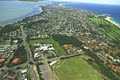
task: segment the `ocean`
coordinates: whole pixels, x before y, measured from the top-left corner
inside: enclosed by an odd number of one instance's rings
[[[17,21],[19,21],[29,16],[31,16],[39,13],[43,11],[42,10],[39,6],[45,6],[49,4],[53,4],[53,2],[51,1],[46,1],[32,2],[28,2],[16,0],[0,0],[0,25],[5,25],[16,22]],[[120,24],[120,5],[111,5],[99,4],[83,3],[66,3],[62,5],[62,6],[70,8],[80,9],[84,9],[85,10],[94,12],[102,14],[105,14],[113,18],[112,19],[112,20],[119,24]]]
[[[99,13],[100,14],[104,14],[110,16],[112,19],[114,21],[118,24],[120,24],[120,5],[113,5],[103,4],[99,4],[85,3],[65,3],[61,5],[64,7],[65,7],[77,9],[81,9],[86,10],[92,12]]]
[[[29,16],[31,16],[39,13],[43,11],[42,10],[39,6],[44,6],[52,3],[47,1],[33,2],[29,2],[14,0],[0,0],[0,25],[4,25],[3,26],[8,24],[13,23],[17,21],[19,21]]]

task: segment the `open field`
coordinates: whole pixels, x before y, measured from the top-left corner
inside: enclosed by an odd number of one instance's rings
[[[54,47],[56,51],[57,55],[67,55],[65,50],[59,45],[60,44],[53,39],[51,38],[48,39],[40,39],[34,40],[30,40],[30,45],[32,45],[36,43],[42,43],[53,44]]]
[[[105,80],[101,77],[103,76],[99,73],[86,62],[83,58],[84,57],[88,59],[90,57],[81,56],[83,57],[76,57],[63,60],[59,66],[59,67],[56,68],[55,71],[60,80],[82,80],[80,79],[85,80]]]

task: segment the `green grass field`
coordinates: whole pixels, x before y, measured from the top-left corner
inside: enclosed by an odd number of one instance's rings
[[[10,45],[10,40],[8,40],[4,42],[3,45]]]
[[[56,51],[57,55],[67,55],[66,51],[59,45],[60,44],[53,39],[51,38],[48,39],[40,39],[34,40],[30,40],[30,45],[32,45],[36,43],[44,43],[49,44],[47,43],[53,44],[54,47]]]
[[[105,80],[100,76],[103,76],[99,73],[93,68],[83,59],[81,59],[86,56],[84,56],[82,57],[76,57],[63,60],[59,66],[55,69],[55,71],[60,80]],[[86,58],[88,58],[87,56]]]
[[[109,22],[102,18],[90,18],[90,20],[94,22],[102,32],[104,32],[109,38],[113,40],[120,41],[120,29],[115,25]]]

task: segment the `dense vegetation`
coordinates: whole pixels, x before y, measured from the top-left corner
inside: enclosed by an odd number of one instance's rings
[[[18,26],[13,26],[13,24],[8,24],[10,25],[5,25],[7,26],[3,27],[2,32],[5,33],[12,31],[14,31],[20,27]]]
[[[93,59],[95,60],[92,61],[88,60],[88,63],[96,69],[107,77],[111,80],[120,80],[120,77],[116,75],[118,74],[115,74],[115,73],[110,70],[112,69],[110,69],[103,64],[103,61],[98,58],[99,57],[92,53],[87,53],[88,57],[89,56]]]
[[[58,42],[60,42],[58,43],[62,45],[67,44],[72,44],[72,45],[80,47],[82,44],[83,43],[76,38],[71,36],[61,35],[53,35],[53,37],[52,35],[53,39],[57,41]]]
[[[17,30],[19,27],[20,26],[16,26],[13,24],[9,24],[1,28],[0,29],[0,37],[1,37],[5,36],[2,34],[6,33],[10,33],[9,32]]]
[[[0,36],[2,36],[2,26],[0,26]]]
[[[32,28],[33,26],[32,25],[40,24],[39,25],[42,23],[47,23],[49,21],[47,20],[39,20],[37,21],[28,23],[23,26],[26,27]],[[28,18],[27,18],[22,21],[26,21],[30,19]]]
[[[11,37],[10,45],[13,45],[14,41],[14,40],[18,40],[17,44],[21,44],[23,40],[20,38],[15,38]]]
[[[10,67],[20,64],[25,63],[27,60],[27,54],[25,50],[25,48],[26,47],[22,46],[18,48],[14,54],[13,58],[11,58],[9,62],[7,64],[8,67]],[[12,62],[15,58],[19,58],[19,62],[17,64],[13,64]]]

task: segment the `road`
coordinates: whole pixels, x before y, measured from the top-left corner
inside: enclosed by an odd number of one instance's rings
[[[32,53],[28,43],[26,39],[27,36],[26,35],[24,31],[23,26],[20,26],[22,34],[22,37],[23,43],[25,47],[25,49],[27,53],[27,57],[29,62],[32,61],[33,63]]]
[[[48,59],[46,60],[49,61],[53,61],[63,59],[69,58],[82,55],[84,53],[78,54],[80,53],[77,53],[73,54],[64,56],[56,57]]]
[[[75,54],[73,54],[65,56],[56,57],[51,59],[47,59],[43,54],[41,56],[44,62],[45,63],[39,66],[41,72],[39,73],[43,74],[40,76],[45,80],[56,80],[56,79],[52,71],[49,66],[48,61],[50,61],[58,59],[64,59],[72,57],[82,55],[77,53]],[[33,80],[39,80],[37,75],[35,71],[34,70],[34,64],[29,64],[29,62],[31,62],[35,63],[33,60],[32,53],[28,43],[26,39],[27,36],[26,35],[24,31],[23,26],[20,26],[22,33],[23,44],[24,44],[26,52],[27,52],[28,64],[29,68],[30,66],[31,78]]]
[[[27,55],[28,63],[27,63],[30,68],[31,75],[31,79],[34,80],[40,80],[36,77],[38,76],[35,74],[34,68],[33,70],[34,64],[29,64],[29,62],[33,62],[34,63],[32,56],[32,53],[26,38],[27,36],[24,31],[23,26],[20,26],[22,34],[23,45],[25,46],[25,51],[26,49]]]

